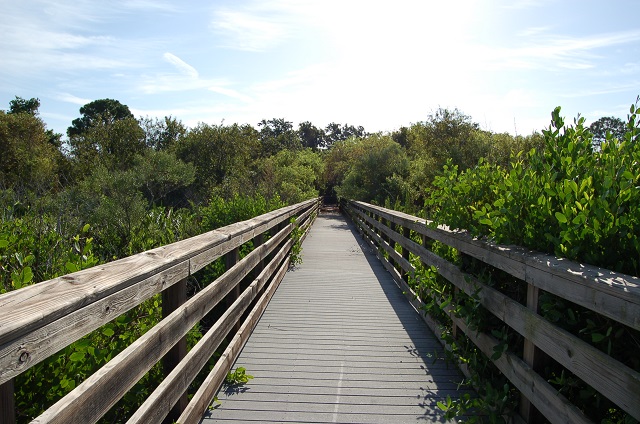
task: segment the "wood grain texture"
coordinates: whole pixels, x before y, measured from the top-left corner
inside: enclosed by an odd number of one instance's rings
[[[244,366],[255,378],[238,390],[226,386],[218,395],[222,405],[209,413],[203,422],[306,422],[441,422],[443,413],[435,405],[438,400],[459,395],[457,384],[463,377],[455,367],[448,367],[442,359],[442,347],[408,303],[398,287],[351,225],[338,215],[320,214],[303,243],[302,264],[286,275],[234,366]]]
[[[160,423],[168,413],[171,406],[188,387],[207,362],[224,339],[265,284],[277,269],[292,245],[289,240],[279,251],[274,258],[260,274],[236,300],[191,350],[184,359],[165,379],[131,418],[127,423]],[[174,418],[178,419],[179,414]]]
[[[223,353],[214,367],[198,390],[194,395],[188,406],[180,417],[178,422],[186,424],[191,423],[199,423],[213,400],[216,392],[220,387],[231,368],[263,313],[285,274],[289,266],[288,257],[279,268],[269,286],[264,292],[260,299],[228,346]],[[288,246],[287,250],[292,247]]]
[[[637,401],[637,395],[640,391],[640,374],[619,362],[573,335],[556,327],[537,314],[537,287],[531,286],[529,293],[529,308],[516,302],[494,289],[483,284],[475,278],[462,272],[459,268],[428,251],[422,246],[410,240],[397,237],[395,232],[383,227],[377,228],[386,235],[419,256],[424,263],[436,266],[441,275],[471,296],[480,288],[479,295],[481,304],[504,322],[524,336],[528,344],[525,354],[527,360],[533,363],[535,348],[539,348],[601,393],[607,397],[636,419],[640,416],[640,405]],[[356,208],[353,213],[356,219],[378,227],[378,222]],[[365,233],[368,227],[363,226]],[[528,396],[527,391],[523,393]]]
[[[83,423],[95,422],[165,354],[181,338],[232,289],[241,279],[245,277],[258,262],[266,257],[290,232],[292,226],[288,225],[266,243],[255,249],[239,262],[237,266],[224,273],[221,277],[190,299],[182,306],[118,355],[114,359],[35,420],[35,422],[68,422],[76,419]]]
[[[164,290],[173,284],[189,276],[189,262],[183,262],[149,277],[135,285],[128,287],[94,302],[83,308],[79,309],[17,339],[0,346],[0,381],[5,381],[23,372],[73,342]]]
[[[4,383],[0,384],[0,424],[15,424],[15,413],[14,390],[14,383],[13,379],[12,379]]]
[[[237,237],[248,240],[253,237],[256,229],[265,230],[277,225],[316,203],[315,199],[277,210],[245,222],[234,224],[184,240],[92,268],[43,282],[18,290],[7,293],[0,296],[0,310],[12,312],[10,318],[3,314],[0,318],[0,344],[32,331],[34,327],[40,327],[92,302],[149,277],[163,270],[216,246],[232,237]]]
[[[372,212],[393,223],[401,225],[432,239],[440,241],[482,261],[503,270],[528,283],[590,309],[633,328],[640,329],[640,278],[619,273],[598,267],[578,263],[515,246],[503,246],[473,238],[463,231],[454,231],[445,226],[430,228],[426,220],[399,212],[361,202],[351,202],[354,209]]]

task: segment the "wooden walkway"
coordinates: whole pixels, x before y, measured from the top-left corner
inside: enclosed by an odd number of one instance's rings
[[[286,275],[233,368],[244,367],[254,378],[242,387],[223,387],[218,395],[219,402],[203,419],[202,424],[239,422],[286,423],[412,423],[444,422],[443,413],[435,404],[448,396],[459,397],[458,383],[463,378],[454,366],[445,364],[440,344],[410,305],[383,266],[369,249],[351,224],[338,214],[322,214],[317,219],[303,245],[303,264]]]

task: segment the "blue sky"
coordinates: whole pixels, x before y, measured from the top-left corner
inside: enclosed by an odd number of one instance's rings
[[[248,123],[255,126],[261,119],[284,118],[296,124],[307,119],[321,128],[332,122],[362,125],[369,131],[390,131],[425,119],[439,107],[458,108],[487,130],[524,134],[547,127],[553,107],[562,106],[565,117],[572,119],[580,112],[590,122],[602,116],[624,117],[640,92],[640,0],[486,0],[482,1],[408,0],[237,0],[174,2],[158,0],[105,1],[79,0],[66,1],[0,0],[0,108],[7,109],[14,96],[41,98],[41,116],[49,127],[64,134],[82,105],[99,98],[114,98],[129,106],[136,117],[172,115],[191,127],[200,122],[215,124]]]

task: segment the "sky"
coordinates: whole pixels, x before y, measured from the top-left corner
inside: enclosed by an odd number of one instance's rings
[[[524,135],[549,127],[551,112],[557,105],[570,123],[580,113],[588,123],[606,115],[624,119],[640,92],[640,0],[289,0],[197,0],[185,2],[157,0],[63,1],[25,0],[0,0],[0,109],[7,109],[15,96],[41,99],[40,115],[50,129],[64,134],[82,105],[97,99],[113,98],[128,106],[136,117],[175,117],[191,128],[202,122],[209,124],[256,124],[263,119],[283,118],[296,124],[306,120],[321,128],[332,122],[363,126],[368,132],[389,131],[427,120],[438,108],[457,108],[486,130]]]

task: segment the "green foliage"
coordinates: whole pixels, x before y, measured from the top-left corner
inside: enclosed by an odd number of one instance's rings
[[[391,137],[375,134],[363,139],[348,139],[339,149],[347,151],[342,160],[347,162],[346,171],[336,190],[337,194],[341,197],[383,204],[387,198],[394,201],[403,195],[403,178],[407,175],[409,163],[405,153],[401,146],[394,141]]]
[[[252,154],[257,150],[258,142],[257,130],[247,125],[242,126],[235,124],[230,126],[216,125],[201,124],[188,131],[184,137],[180,138],[175,146],[176,156],[184,162],[192,164],[195,168],[197,177],[192,188],[198,193],[196,201],[202,201],[216,188],[223,197],[229,197],[237,193],[250,194],[243,190],[246,186],[254,186],[256,182],[251,180],[252,176]]]
[[[278,197],[267,199],[261,196],[252,197],[237,195],[227,200],[217,196],[212,198],[208,205],[200,207],[198,212],[201,222],[202,231],[210,231],[235,222],[243,221],[268,212],[286,206]]]
[[[299,226],[295,224],[295,220],[293,217],[290,222],[290,223],[294,225],[291,232],[291,236],[293,243],[291,248],[290,259],[290,267],[294,267],[302,263],[302,259],[301,252],[302,254],[301,239],[303,231]]]
[[[0,188],[11,188],[18,191],[29,191],[41,194],[51,190],[57,187],[57,175],[60,153],[49,141],[49,137],[42,119],[30,113],[6,113],[0,110]]]
[[[0,224],[0,293],[18,289],[34,283],[72,272],[91,267],[98,263],[98,259],[94,254],[93,238],[89,235],[91,229],[89,225],[85,225],[74,235],[63,235],[58,231],[59,227],[57,221],[46,215],[32,214],[28,210],[20,216],[16,216],[15,207],[5,207]]]
[[[318,196],[320,178],[323,171],[323,164],[320,155],[310,149],[293,151],[283,150],[272,156],[263,160],[259,166],[262,181],[259,188],[260,192],[268,198],[279,196],[285,204],[294,204]]]
[[[233,371],[233,370],[228,373],[225,379],[225,383],[231,385],[241,385],[245,384],[250,380],[254,378],[253,376],[246,373],[246,369],[243,367],[239,367]]]
[[[475,167],[461,171],[452,161],[445,165],[442,175],[435,177],[432,194],[425,204],[428,213],[437,223],[468,230],[475,236],[488,237],[501,244],[513,244],[637,276],[640,271],[640,150],[637,106],[633,105],[623,134],[619,139],[609,132],[599,151],[593,148],[592,133],[585,128],[583,118],[576,119],[573,125],[566,125],[558,107],[553,111],[551,126],[543,132],[544,148],[513,156],[507,167],[482,161]],[[541,314],[548,320],[590,343],[633,369],[640,370],[640,362],[634,354],[640,347],[640,333],[586,309],[544,292],[540,298]],[[604,422],[625,422],[628,417],[612,403],[555,363],[547,367],[544,375],[561,392],[588,415]],[[486,267],[478,269],[472,263],[465,269],[480,278],[484,271],[489,275],[488,284],[520,302],[524,302],[524,292],[512,278]],[[522,344],[514,342],[512,329],[498,328],[489,316],[489,321],[481,322],[478,328],[491,329],[498,342],[492,358],[497,359],[508,349]],[[457,307],[457,314],[466,315],[471,310]],[[444,404],[448,411],[458,407]]]
[[[131,171],[136,178],[135,186],[144,194],[150,205],[154,205],[171,203],[170,195],[175,192],[188,186],[194,182],[196,174],[195,167],[189,163],[185,163],[176,157],[174,153],[166,151],[158,151],[148,149],[143,154],[136,157]]]
[[[145,147],[144,132],[133,116],[112,121],[108,119],[99,120],[79,133],[69,137],[70,152],[77,168],[78,175],[88,175],[95,166],[101,165],[111,169],[126,170],[131,168],[137,155],[143,154]]]
[[[35,116],[38,114],[38,110],[40,106],[40,100],[37,98],[32,98],[28,100],[17,96],[16,95],[14,100],[10,101],[10,106],[9,113],[11,114],[26,113]]]
[[[640,220],[638,212],[640,201],[640,172],[637,164],[640,157],[640,149],[637,139],[639,132],[634,112],[630,117],[625,138],[620,142],[611,137],[602,147],[601,151],[592,151],[591,134],[584,127],[584,118],[577,119],[574,126],[565,126],[557,108],[553,114],[552,126],[544,132],[545,148],[542,152],[531,150],[525,163],[520,156],[514,157],[508,169],[480,162],[478,167],[462,172],[449,164],[434,182],[435,188],[426,206],[434,220],[456,228],[467,228],[473,235],[488,236],[500,243],[520,245],[629,274],[637,275],[640,267]]]
[[[587,129],[593,134],[592,142],[594,149],[598,150],[604,142],[608,141],[608,132],[611,134],[609,138],[613,138],[620,141],[624,139],[624,135],[626,132],[626,127],[625,122],[620,119],[615,117],[602,117],[592,123]]]
[[[114,99],[99,99],[86,104],[80,108],[81,118],[77,118],[72,121],[72,125],[67,130],[67,134],[70,139],[80,135],[92,128],[98,126],[110,126],[119,120],[134,119],[133,115],[127,106]]]
[[[264,119],[257,124],[261,127],[259,135],[260,143],[260,151],[262,156],[266,157],[274,155],[284,150],[297,150],[303,147],[297,132],[293,128],[292,123],[281,118],[275,118],[268,120]]]
[[[153,119],[149,117],[141,118],[139,122],[140,127],[144,130],[145,138],[145,145],[149,148],[159,151],[171,150],[187,132],[187,128],[182,123],[182,122],[171,116],[165,116],[162,120],[157,118]]]

